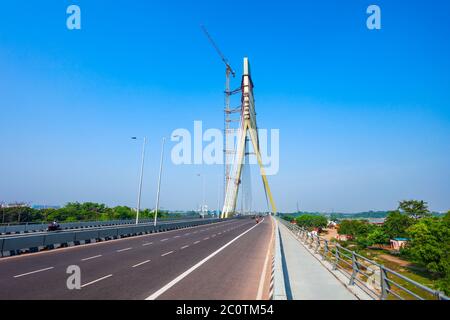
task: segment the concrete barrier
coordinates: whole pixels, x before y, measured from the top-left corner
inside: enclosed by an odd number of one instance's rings
[[[143,225],[134,225],[118,227],[108,227],[92,230],[82,230],[66,231],[41,234],[22,234],[19,236],[0,238],[0,248],[2,256],[7,252],[37,248],[44,246],[50,248],[54,245],[74,242],[89,241],[93,239],[97,239],[116,238],[122,236],[131,236],[149,232],[157,232],[166,231],[195,226],[213,223],[222,221],[225,219],[208,219],[186,222],[177,222],[160,224],[155,227],[151,224]]]
[[[54,234],[49,234],[45,235],[43,244],[44,246],[48,246],[56,244],[60,244],[74,242],[74,234],[72,233],[52,233]]]
[[[12,251],[24,249],[37,248],[44,245],[44,240],[45,236],[43,235],[31,235],[33,236],[23,237],[18,237],[4,238],[3,241],[3,246],[2,251]]]
[[[75,234],[74,241],[78,241],[89,240],[99,238],[99,234],[98,230],[93,230],[89,231],[77,231],[73,233]]]
[[[106,238],[117,238],[118,236],[118,230],[114,228],[112,229],[102,229],[98,231],[98,237],[103,239]]]

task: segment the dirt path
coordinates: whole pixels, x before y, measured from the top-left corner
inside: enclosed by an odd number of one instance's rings
[[[402,267],[407,267],[411,265],[411,262],[403,260],[397,257],[390,255],[386,254],[382,254],[378,256],[380,258],[394,263]]]

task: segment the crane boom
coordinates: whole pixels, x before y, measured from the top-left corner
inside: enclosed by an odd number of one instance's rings
[[[235,77],[235,73],[228,61],[215,42],[207,30],[205,26],[201,25],[201,27],[203,31],[214,48],[219,55],[226,66],[228,70],[229,70],[233,77]]]

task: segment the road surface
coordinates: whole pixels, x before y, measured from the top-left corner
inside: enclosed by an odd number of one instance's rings
[[[256,299],[259,290],[263,292],[262,298],[268,298],[268,284],[262,278],[272,232],[271,218],[267,218],[257,225],[253,219],[235,219],[219,223],[171,231],[66,248],[0,259],[0,299],[187,299]],[[81,290],[68,290],[66,283],[69,276],[66,271],[69,265],[78,265],[81,270]]]

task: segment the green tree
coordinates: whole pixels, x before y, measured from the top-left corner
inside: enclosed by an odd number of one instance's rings
[[[283,219],[287,221],[291,222],[295,220],[295,217],[294,217],[290,215],[283,215],[282,218]]]
[[[126,206],[117,206],[113,208],[113,219],[120,219],[118,220],[127,219],[131,219],[136,216],[136,212],[130,208]]]
[[[430,211],[429,211],[427,202],[426,202],[422,200],[418,201],[419,200],[404,200],[399,202],[398,210],[407,214],[412,218],[417,219],[428,216],[430,216]]]
[[[389,242],[389,237],[385,232],[382,227],[377,227],[373,230],[367,235],[367,239],[368,245],[379,244],[385,244]]]
[[[328,225],[328,221],[326,217],[317,215],[312,215],[306,214],[300,216],[296,218],[296,222],[299,226],[310,229],[315,228],[324,228]]]
[[[4,213],[4,222],[7,223],[20,223],[31,222],[35,221],[40,218],[41,218],[40,215],[39,210],[34,209],[26,206],[12,206],[14,207],[3,208],[2,215],[1,219],[2,218]]]
[[[407,230],[409,236],[411,240],[406,249],[407,254],[415,261],[425,266],[430,271],[437,274],[442,278],[440,284],[447,294],[450,290],[449,284],[450,274],[450,214],[448,214],[442,218],[433,217],[423,218]]]
[[[410,226],[414,224],[415,221],[406,214],[404,214],[399,211],[391,211],[388,215],[382,227],[385,234],[391,239],[398,237],[407,237],[407,230]]]
[[[377,226],[375,226],[371,224],[366,220],[356,220],[348,219],[346,220],[342,220],[340,223],[338,228],[339,234],[345,234],[350,235],[355,238],[356,237],[360,236],[361,237],[365,237]]]

